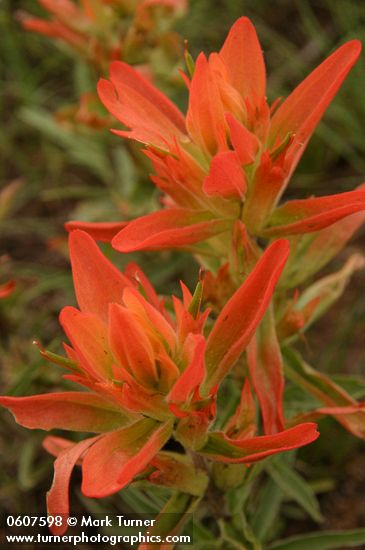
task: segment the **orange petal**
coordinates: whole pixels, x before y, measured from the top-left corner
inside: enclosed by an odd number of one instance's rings
[[[146,296],[149,303],[153,306],[159,311],[163,311],[163,301],[159,299],[157,294],[151,283],[140,267],[135,263],[132,262],[127,265],[125,269],[125,273],[130,279],[134,279],[139,286],[142,295]]]
[[[115,266],[107,260],[91,237],[86,233],[79,230],[71,231],[69,238],[70,256],[72,268],[75,291],[78,303],[81,310],[85,312],[95,313],[107,322],[109,304],[112,302],[120,303],[124,289],[134,285],[131,281],[117,270]]]
[[[189,365],[188,365],[175,383],[167,397],[167,401],[176,404],[181,404],[188,403],[195,389],[199,388],[204,379],[205,373],[205,364],[204,357],[206,345],[205,342],[205,338],[201,335],[195,335],[194,339],[195,341],[195,351],[192,360]]]
[[[308,141],[325,111],[360,54],[362,44],[357,40],[353,40],[340,47],[312,72],[291,94],[278,108],[273,116],[270,131],[270,141],[273,145],[277,138],[284,139],[289,133],[295,135],[291,150],[293,154],[288,153],[288,160],[290,164],[290,173],[293,171],[301,156]]]
[[[123,94],[123,89],[126,86],[142,96],[143,98],[152,103],[169,122],[170,124],[174,125],[177,131],[185,134],[185,122],[182,114],[172,101],[171,101],[161,92],[151,84],[149,80],[143,77],[140,73],[126,63],[119,61],[114,61],[110,67],[110,77],[116,88],[119,93]]]
[[[216,321],[207,341],[206,361],[208,374],[205,384],[205,389],[210,389],[216,384],[220,382],[248,344],[264,314],[270,302],[274,290],[289,254],[289,246],[287,241],[278,239],[264,253],[250,274],[240,287],[225,305]]]
[[[255,338],[252,339],[247,348],[247,358],[250,375],[259,401],[263,419],[264,431],[267,434],[272,434],[284,430],[283,396],[284,388],[283,363],[275,328],[275,322],[273,313],[271,307],[264,317],[257,331]]]
[[[232,85],[237,89],[243,98],[249,97],[254,103],[266,95],[266,81],[265,66],[261,47],[254,27],[250,20],[246,17],[240,17],[231,28],[223,46],[220,51],[219,55],[224,62]]]
[[[142,318],[146,320],[150,330],[157,334],[158,342],[163,338],[171,351],[174,352],[176,345],[176,334],[169,317],[166,316],[165,311],[161,313],[157,308],[152,305],[135,289],[127,288],[123,295],[123,301],[127,308]]]
[[[319,436],[316,424],[312,423],[304,423],[296,426],[273,435],[268,435],[238,440],[229,438],[220,432],[212,433],[206,445],[197,452],[202,455],[214,460],[226,463],[252,463],[263,459],[271,455],[298,448],[306,445],[316,440]]]
[[[79,229],[87,233],[94,239],[98,241],[105,242],[110,242],[114,236],[126,226],[129,222],[94,222],[94,223],[78,221],[70,221],[65,223],[65,229],[69,232]]]
[[[286,284],[292,288],[296,287],[327,264],[346,244],[352,237],[355,232],[365,223],[365,210],[348,216],[315,234],[308,234],[292,238],[291,253],[285,272]]]
[[[209,195],[218,195],[224,198],[231,199],[242,199],[247,190],[247,183],[245,174],[241,166],[237,153],[233,151],[226,151],[217,154],[213,158],[210,167],[210,171],[203,184],[204,191]]]
[[[196,62],[195,71],[191,82],[188,111],[186,117],[186,125],[190,135],[195,142],[205,151],[207,155],[214,155],[219,149],[226,148],[225,123],[223,106],[221,100],[217,83],[211,72],[208,61],[202,52],[198,57]]]
[[[61,311],[60,318],[60,322],[73,347],[79,356],[81,364],[85,371],[95,378],[102,380],[110,378],[112,374],[112,368],[113,358],[110,351],[107,332],[107,325],[95,315],[81,312],[75,308],[67,306]]]
[[[264,234],[269,236],[278,235],[280,236],[314,232],[323,229],[352,214],[360,211],[365,210],[365,190],[355,190],[348,192],[329,196],[289,201],[275,211],[269,222],[270,226],[264,230]]]
[[[230,138],[233,146],[239,158],[240,162],[244,165],[254,162],[259,146],[259,142],[256,136],[248,130],[245,126],[235,119],[231,113],[227,113],[225,117],[230,130]]]
[[[244,437],[250,437],[256,434],[256,406],[248,378],[247,378],[243,386],[241,394],[240,402],[234,414],[229,419],[224,431],[230,438],[241,439]]]
[[[129,371],[140,382],[148,387],[154,387],[157,382],[157,373],[153,349],[151,344],[135,314],[129,310],[117,304],[111,304],[110,309],[109,334],[109,342],[114,355],[122,367]]]
[[[61,437],[53,436],[47,436],[42,443],[42,447],[50,454],[55,457],[57,457],[65,450],[70,448],[75,445],[75,442]]]
[[[115,429],[128,422],[128,418],[123,411],[99,395],[83,392],[68,392],[36,395],[28,397],[0,397],[0,405],[10,409],[17,423],[28,428],[48,430],[56,429],[91,432],[97,433]]]
[[[209,238],[230,229],[231,220],[217,219],[209,212],[203,211],[194,211],[178,208],[170,208],[165,210],[152,213],[134,220],[113,239],[112,244],[115,249],[121,252],[130,252],[138,250],[157,250],[167,248],[181,248]]]
[[[14,291],[16,284],[14,280],[10,280],[2,285],[0,285],[0,299],[2,299],[7,297]]]
[[[117,134],[137,140],[147,144],[152,144],[163,149],[168,149],[168,143],[172,141],[174,137],[182,138],[186,135],[184,117],[172,102],[139,73],[122,61],[114,61],[111,66],[111,81],[101,79],[98,84],[98,94],[107,109],[132,131],[124,132],[115,131]]]
[[[160,450],[169,438],[171,434],[171,422],[160,424],[153,420],[146,418],[129,427],[121,429],[104,436],[92,447],[83,460],[82,471],[82,491],[84,495],[93,498],[100,498],[115,493],[133,480],[134,476],[143,470]]]
[[[56,526],[55,523],[49,528],[54,535],[62,535],[67,529],[67,519],[69,515],[69,498],[68,494],[71,475],[74,467],[83,453],[100,438],[100,436],[88,439],[76,444],[62,452],[55,461],[54,466],[54,476],[52,486],[50,490],[47,494],[47,509],[49,516],[53,516],[62,515],[62,526]]]

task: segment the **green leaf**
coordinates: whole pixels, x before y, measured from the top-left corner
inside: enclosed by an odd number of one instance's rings
[[[113,181],[113,172],[110,167],[110,163],[102,142],[90,136],[78,134],[74,134],[66,130],[59,125],[49,113],[43,110],[35,108],[22,108],[19,113],[21,121],[35,128],[65,150],[70,159],[77,164],[85,167],[105,181]]]
[[[317,499],[310,485],[296,472],[279,458],[269,462],[266,467],[267,471],[275,482],[284,492],[287,495],[301,506],[313,520],[319,523],[323,521],[323,517],[321,513]]]
[[[270,478],[266,483],[260,494],[260,499],[251,520],[251,524],[253,531],[258,539],[261,541],[265,541],[272,526],[276,519],[283,497],[283,492],[279,486]]]
[[[365,529],[354,529],[356,530],[340,531],[326,531],[315,533],[311,533],[306,535],[295,537],[291,537],[285,540],[279,541],[272,544],[268,547],[268,550],[329,550],[340,549],[344,547],[344,545],[351,547],[361,546],[365,541]]]
[[[350,395],[355,399],[362,399],[365,395],[365,378],[359,375],[354,375],[334,374],[332,376],[332,380],[346,391]]]
[[[199,281],[196,287],[193,295],[192,300],[188,309],[189,313],[196,319],[200,311],[202,298],[203,289],[203,285],[201,281]]]
[[[151,535],[158,535],[165,539],[169,535],[174,535],[181,532],[186,522],[192,518],[191,514],[197,504],[201,498],[176,491],[162,509],[156,519],[153,527],[150,531]],[[153,550],[155,546],[153,545],[146,544],[146,550]],[[166,550],[174,548],[174,544],[170,545],[166,545]]]
[[[149,492],[140,489],[137,482],[123,490],[120,494],[122,500],[132,511],[136,513],[157,514],[161,508],[163,504],[156,502],[157,499],[153,500],[150,496]],[[153,495],[156,497],[156,494]]]
[[[285,371],[288,377],[296,384],[304,389],[327,406],[344,406],[353,404],[351,397],[347,394],[345,390],[339,386],[328,376],[314,369],[304,361],[298,353],[292,349],[288,348],[284,348],[283,353],[285,360]]]

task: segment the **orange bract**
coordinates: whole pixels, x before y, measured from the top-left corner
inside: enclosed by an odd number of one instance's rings
[[[0,404],[10,409],[19,423],[29,428],[79,430],[101,434],[78,444],[58,439],[47,439],[46,446],[56,456],[54,482],[48,496],[49,513],[68,513],[68,483],[75,463],[82,463],[82,491],[88,497],[102,497],[118,491],[133,480],[137,474],[148,477],[159,462],[156,458],[167,441],[173,436],[186,448],[224,462],[252,462],[271,454],[308,444],[318,436],[315,425],[306,423],[286,431],[282,422],[277,434],[252,437],[257,429],[246,387],[240,406],[227,427],[229,436],[209,430],[216,414],[216,396],[219,385],[241,355],[264,315],[290,250],[286,241],[278,240],[263,255],[249,276],[224,307],[207,339],[204,329],[209,311],[200,312],[200,301],[182,284],[183,300],[173,297],[172,302],[174,313],[173,318],[145,276],[136,265],[130,265],[123,275],[107,260],[88,233],[77,230],[70,234],[70,254],[77,301],[80,309],[65,307],[61,312],[60,321],[72,345],[65,348],[70,360],[62,360],[69,372],[64,377],[89,390],[57,393],[26,397],[0,397]],[[244,430],[245,410],[249,406],[250,430]],[[221,439],[231,442],[217,451],[216,446]],[[281,410],[282,404],[280,394],[276,406]]]
[[[113,247],[122,252],[163,248],[180,248],[207,240],[212,254],[221,255],[211,237],[224,233],[228,236],[238,219],[243,222],[252,236],[298,235],[322,230],[345,217],[365,208],[365,195],[359,190],[331,197],[293,201],[276,208],[291,176],[317,124],[359,55],[361,48],[359,41],[353,40],[340,47],[320,65],[278,107],[275,101],[271,109],[267,102],[265,68],[261,49],[253,24],[243,16],[233,25],[221,50],[207,57],[202,53],[198,56],[189,87],[189,104],[185,119],[172,103],[133,69],[124,63],[116,62],[111,65],[110,80],[100,80],[98,91],[103,104],[129,130],[113,130],[116,134],[144,143],[157,174],[152,180],[162,192],[170,197],[166,210],[139,218],[120,231],[116,226]],[[319,213],[313,221],[312,209]],[[210,218],[208,232],[206,220],[209,212]],[[285,213],[285,223],[280,222]]]

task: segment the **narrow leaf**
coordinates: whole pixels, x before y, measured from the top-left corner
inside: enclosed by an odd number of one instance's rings
[[[289,466],[280,460],[272,460],[266,467],[270,475],[286,494],[288,496],[299,504],[308,514],[313,520],[319,523],[324,520],[320,510],[319,505],[315,495],[309,484],[296,472]]]
[[[329,550],[342,549],[344,546],[349,547],[355,547],[362,546],[365,542],[365,529],[353,529],[355,530],[341,531],[325,531],[298,536],[288,538],[288,539],[276,542],[272,544],[268,547],[268,550]]]

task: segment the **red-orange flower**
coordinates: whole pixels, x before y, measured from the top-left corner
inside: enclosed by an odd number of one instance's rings
[[[289,180],[317,124],[359,55],[361,48],[359,41],[353,40],[340,47],[310,74],[281,104],[279,99],[270,106],[266,98],[266,76],[262,53],[253,24],[243,16],[233,25],[221,50],[207,57],[202,53],[198,56],[191,81],[185,76],[190,95],[186,117],[159,91],[127,64],[115,61],[110,68],[110,80],[100,80],[98,88],[99,95],[106,108],[129,130],[112,130],[118,135],[142,142],[147,146],[146,153],[152,161],[156,174],[152,179],[165,196],[165,209],[130,222],[127,226],[114,227],[113,247],[122,252],[194,246],[202,254],[208,245],[220,257],[229,244],[235,221],[242,220],[249,233],[267,238],[319,232],[352,214],[365,209],[365,191],[361,189],[336,195],[291,201],[278,206]],[[100,225],[91,230],[95,238],[108,238]],[[218,239],[196,245],[218,235]]]
[[[279,239],[265,252],[251,273],[225,306],[206,338],[204,328],[209,311],[201,312],[201,284],[193,296],[182,283],[183,300],[172,297],[173,315],[169,313],[145,276],[137,266],[131,264],[123,275],[105,258],[90,236],[79,230],[70,235],[70,252],[76,296],[80,308],[66,307],[61,312],[60,321],[72,346],[64,345],[69,359],[64,359],[42,352],[48,358],[64,366],[70,371],[65,377],[90,391],[73,391],[24,397],[0,397],[0,404],[10,409],[19,423],[29,428],[74,430],[98,434],[78,443],[58,438],[47,438],[46,449],[57,456],[54,481],[48,496],[48,507],[51,514],[68,514],[68,486],[71,473],[76,463],[82,462],[82,491],[88,497],[102,497],[118,491],[133,480],[137,474],[151,476],[151,467],[159,469],[164,458],[158,454],[172,436],[186,448],[218,461],[252,463],[272,454],[305,445],[318,438],[314,423],[299,424],[287,430],[281,425],[282,429],[273,435],[257,436],[256,420],[250,415],[250,428],[246,430],[244,424],[249,402],[247,384],[239,408],[224,433],[211,431],[211,424],[216,414],[216,395],[219,384],[237,361],[251,339],[266,310],[288,255],[288,243]],[[275,405],[281,410],[282,404],[280,395]]]
[[[10,280],[5,283],[1,285],[0,286],[0,299],[8,297],[14,290],[16,285],[16,284],[14,280]]]
[[[39,4],[46,10],[51,17],[47,20],[24,13],[19,13],[24,29],[57,39],[66,44],[93,64],[104,71],[112,60],[121,59],[135,60],[139,64],[147,59],[149,50],[163,45],[164,40],[172,48],[177,48],[177,41],[175,35],[166,31],[157,35],[155,31],[159,21],[165,18],[165,28],[167,27],[166,22],[182,15],[186,10],[186,0],[141,0],[129,2],[114,0],[39,0]]]

